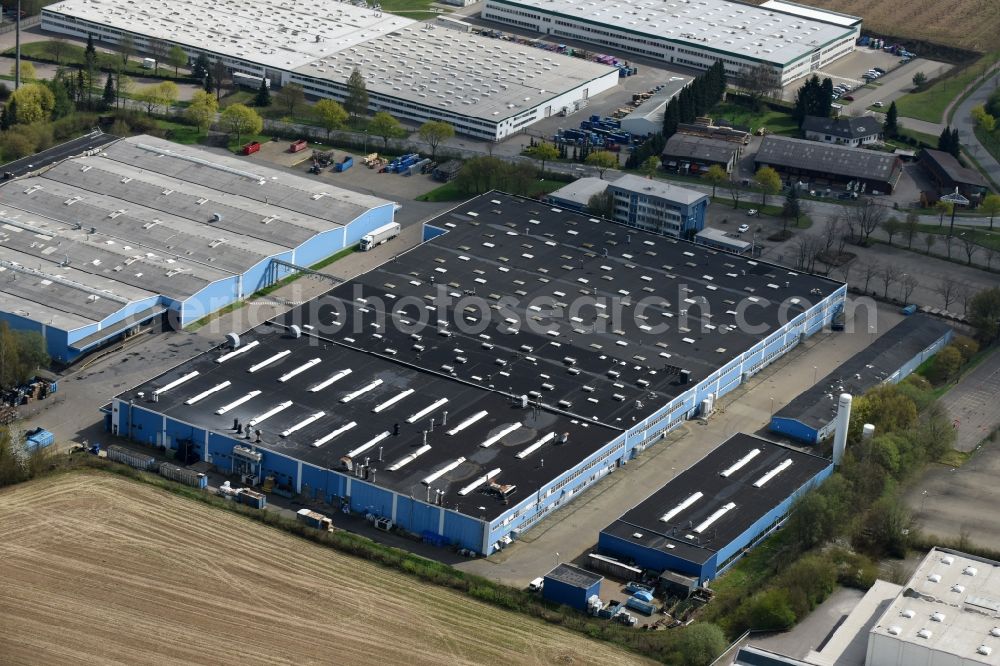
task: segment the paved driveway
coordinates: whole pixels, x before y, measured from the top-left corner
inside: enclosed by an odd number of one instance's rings
[[[1000,426],[1000,415],[993,401],[1000,395],[1000,353],[994,352],[942,398],[941,402],[953,419],[953,423],[958,431],[957,449],[966,452],[974,450],[996,427]]]

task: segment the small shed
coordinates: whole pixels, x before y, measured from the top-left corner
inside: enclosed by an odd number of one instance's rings
[[[561,563],[544,576],[543,597],[547,600],[566,605],[582,610],[587,610],[587,599],[593,595],[598,595],[603,577],[570,564]]]
[[[682,598],[687,598],[698,586],[698,578],[689,576],[676,572],[670,570],[666,570],[659,576],[658,587],[665,595]]]

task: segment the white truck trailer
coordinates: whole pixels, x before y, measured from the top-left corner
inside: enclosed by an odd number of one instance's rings
[[[362,237],[359,244],[360,251],[368,251],[394,238],[399,235],[401,228],[399,223],[394,222],[378,228]]]

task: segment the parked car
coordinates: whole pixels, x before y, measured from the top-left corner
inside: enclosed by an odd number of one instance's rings
[[[759,210],[755,209],[752,208],[747,210],[746,215],[751,217],[756,216],[757,216]]]
[[[887,72],[883,69],[878,67],[872,67],[873,70],[881,75],[883,75]]]
[[[536,592],[542,591],[544,584],[544,578],[538,577],[531,581],[528,586],[529,591]]]
[[[855,98],[853,96],[849,95],[845,96],[842,98],[846,101],[851,101],[851,102],[855,101]]]
[[[875,101],[872,106],[877,107],[875,108],[880,108],[884,107],[884,103],[881,101]]]
[[[749,225],[744,223],[745,224],[741,224],[738,228],[738,233],[744,233],[748,232],[750,228]]]

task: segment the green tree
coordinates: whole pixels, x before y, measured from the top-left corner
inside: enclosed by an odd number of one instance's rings
[[[655,156],[650,156],[644,160],[640,166],[640,171],[648,178],[653,178],[659,170],[661,163],[661,159]]]
[[[167,62],[175,68],[175,77],[179,76],[179,67],[187,65],[188,61],[188,56],[184,49],[175,43],[169,49],[167,55]]]
[[[123,34],[118,43],[117,48],[121,56],[123,67],[127,67],[129,60],[135,52],[135,46],[133,38],[127,34]]]
[[[712,185],[712,197],[714,198],[716,194],[716,190],[717,186],[725,182],[729,179],[729,175],[721,165],[713,164],[709,168],[701,177]]]
[[[49,88],[53,95],[53,108],[51,114],[52,119],[57,119],[65,117],[75,113],[76,108],[74,103],[63,79],[59,78],[41,81],[42,84]]]
[[[979,338],[986,343],[992,343],[1000,337],[1000,287],[994,287],[979,292],[971,299],[969,307],[969,319],[976,331]]]
[[[261,77],[261,82],[255,95],[254,106],[258,108],[265,108],[270,106],[272,102],[270,90],[265,77]]]
[[[20,71],[21,81],[24,82],[33,80],[37,78],[37,74],[34,66],[32,62],[24,60],[22,60],[20,64]],[[17,65],[12,63],[10,71],[10,75],[12,78],[15,76]]]
[[[19,124],[27,124],[47,120],[51,117],[55,104],[54,95],[48,87],[40,83],[29,83],[22,86],[11,94],[9,105],[12,105],[15,110],[14,120]]]
[[[927,76],[922,72],[917,71],[913,76],[912,81],[914,87],[919,88],[924,85],[927,81]]]
[[[347,96],[344,104],[345,108],[353,118],[358,118],[367,114],[369,102],[369,96],[364,78],[359,68],[355,67],[352,72],[347,82]]]
[[[245,135],[259,134],[263,128],[263,120],[257,112],[243,104],[233,104],[222,111],[220,120],[228,133],[234,136],[237,144],[241,143],[241,138]]]
[[[544,178],[546,162],[558,158],[558,149],[553,145],[542,142],[525,150],[526,155],[540,161],[541,165],[540,175]]]
[[[955,205],[951,202],[939,199],[934,204],[933,208],[939,212],[939,226],[943,226],[943,220],[945,216],[950,216]]]
[[[743,608],[744,620],[746,626],[759,630],[780,631],[793,626],[797,620],[796,614],[791,607],[788,593],[785,589],[770,588],[755,595]]]
[[[710,666],[726,649],[728,644],[721,628],[714,624],[702,622],[697,622],[677,631],[674,644],[675,658],[670,660],[672,663],[681,664],[685,666]]]
[[[587,206],[588,212],[596,217],[615,220],[615,210],[613,194],[606,188],[604,191],[596,193],[589,198]]]
[[[296,107],[304,103],[305,99],[304,89],[302,85],[295,83],[289,83],[280,88],[275,96],[277,100],[286,110],[288,116],[294,117]]]
[[[18,331],[11,329],[6,322],[0,322],[0,389],[7,389],[24,383],[31,379],[39,369],[47,366],[50,360],[46,352],[44,339],[36,332]]]
[[[386,112],[382,111],[375,114],[369,124],[368,129],[372,134],[383,138],[384,145],[384,149],[388,150],[388,141],[392,138],[401,136],[404,132],[402,125],[393,116]]]
[[[104,107],[108,109],[114,106],[117,99],[117,92],[115,88],[113,74],[109,72],[102,95],[102,102]]]
[[[349,117],[347,112],[341,104],[331,99],[321,99],[315,105],[313,110],[321,125],[326,131],[327,140],[329,139],[332,131],[344,127]]]
[[[481,156],[466,160],[462,168],[454,179],[455,187],[461,192],[468,195],[483,193],[493,189],[506,164],[500,159],[492,156]]]
[[[763,166],[758,169],[754,177],[755,182],[762,192],[762,206],[766,205],[766,200],[767,196],[776,194],[781,191],[782,182],[778,173],[772,168],[768,166]]]
[[[604,150],[600,150],[590,153],[587,157],[585,161],[587,165],[595,167],[598,171],[600,180],[602,179],[606,171],[619,165],[618,160],[615,154],[609,151]]]
[[[218,108],[218,103],[213,94],[202,90],[198,90],[193,93],[191,101],[185,112],[187,119],[199,129],[199,132],[204,133],[209,129],[214,121]]]
[[[893,239],[895,235],[903,231],[904,225],[899,219],[893,216],[886,219],[881,223],[882,230],[885,232],[888,237],[888,242],[890,246],[893,244]]]
[[[441,121],[427,121],[419,129],[419,135],[422,140],[430,146],[432,152],[431,159],[436,160],[436,150],[440,144],[449,140],[454,137],[455,133],[454,127],[449,123]]]
[[[883,126],[883,132],[886,137],[893,138],[897,136],[898,132],[898,110],[895,101],[892,101],[888,109]]]
[[[206,54],[202,52],[197,55],[192,67],[192,77],[202,82],[209,73],[210,63]]]
[[[1000,194],[995,194],[991,193],[986,195],[983,199],[980,205],[982,212],[989,216],[990,222],[989,228],[992,230],[995,216],[1000,213]]]

